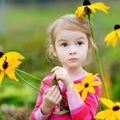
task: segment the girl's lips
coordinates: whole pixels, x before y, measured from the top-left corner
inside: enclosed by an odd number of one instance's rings
[[[71,58],[68,60],[73,62],[79,60],[76,58]]]

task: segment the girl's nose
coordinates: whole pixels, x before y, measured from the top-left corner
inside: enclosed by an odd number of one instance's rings
[[[71,55],[76,54],[76,51],[74,47],[72,46],[70,49],[69,54]]]
[[[74,52],[70,52],[70,55],[76,54],[75,50]]]

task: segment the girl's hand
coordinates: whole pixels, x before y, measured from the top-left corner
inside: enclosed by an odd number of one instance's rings
[[[66,87],[68,91],[69,90],[73,88],[73,84],[72,80],[71,80],[69,75],[66,69],[62,67],[57,66],[55,67],[50,71],[53,73],[53,77],[52,78],[54,79],[61,80]]]
[[[51,112],[54,107],[59,103],[60,103],[60,102],[62,99],[62,95],[60,93],[58,86],[52,86],[51,88],[46,90],[44,95],[43,96],[43,102],[41,106],[41,111],[42,109],[43,114],[47,114]]]

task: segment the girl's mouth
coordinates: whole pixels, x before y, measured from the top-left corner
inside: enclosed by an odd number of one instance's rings
[[[74,62],[78,61],[78,59],[76,58],[70,58],[69,61]]]

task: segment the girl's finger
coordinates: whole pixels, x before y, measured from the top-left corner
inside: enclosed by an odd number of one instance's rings
[[[51,78],[52,80],[56,78],[56,77],[55,73],[53,73]]]
[[[57,86],[52,86],[47,92],[46,94],[47,96],[51,96],[56,87]]]
[[[48,94],[46,93],[48,92],[50,88],[47,88],[44,92],[44,94]]]
[[[54,67],[51,71],[52,73],[58,69],[62,68],[58,66]]]
[[[62,97],[62,95],[61,95],[58,87],[57,87],[51,97],[55,104],[57,104],[61,101]]]
[[[53,98],[57,98],[60,94],[60,92],[58,86],[56,86],[56,87],[52,93],[51,96]]]
[[[56,99],[56,104],[60,103],[60,102],[62,99],[62,95],[58,95],[60,96]]]

